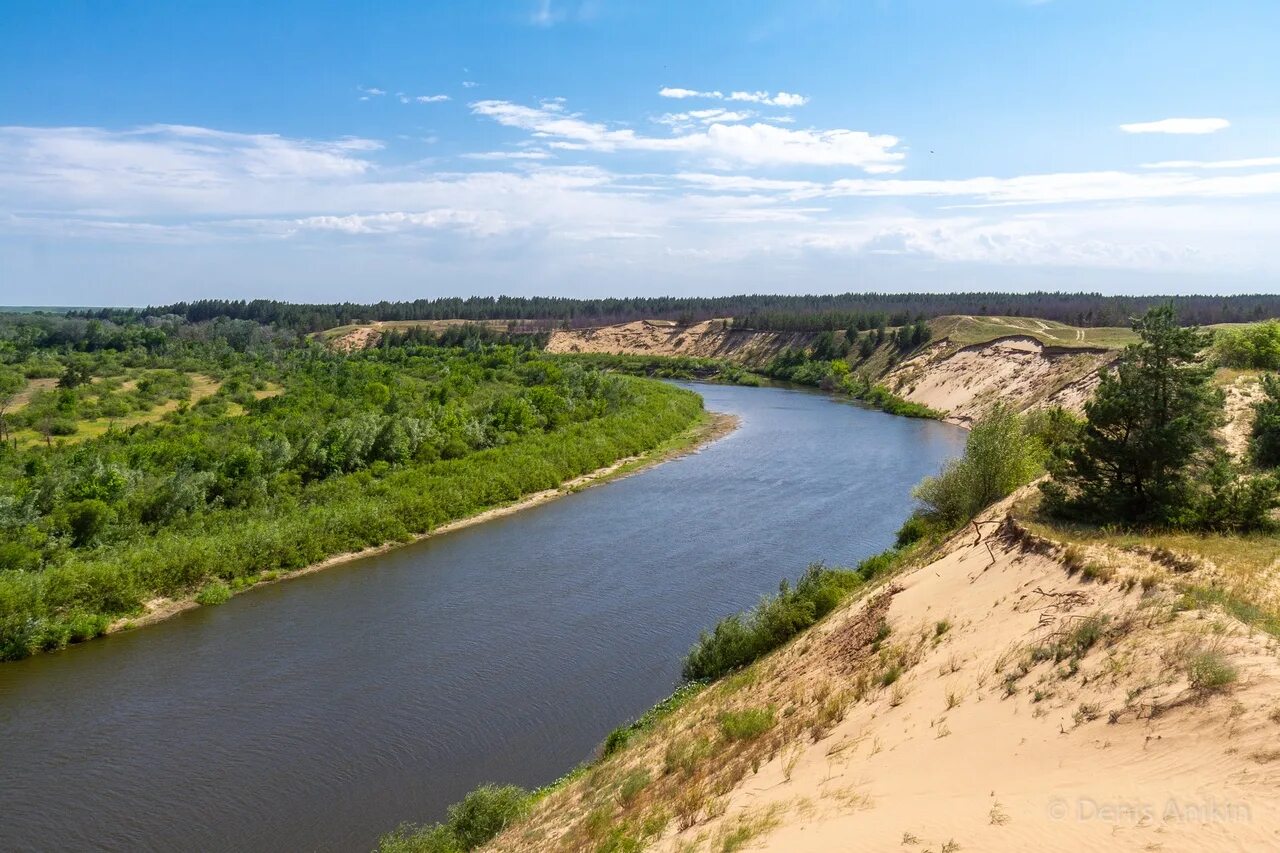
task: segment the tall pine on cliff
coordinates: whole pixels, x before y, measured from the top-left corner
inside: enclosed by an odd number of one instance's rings
[[[1216,444],[1215,429],[1223,419],[1223,393],[1211,384],[1212,369],[1204,364],[1200,353],[1209,345],[1209,336],[1194,328],[1180,328],[1172,306],[1153,308],[1132,324],[1142,339],[1126,348],[1112,369],[1104,372],[1094,398],[1085,407],[1087,423],[1079,442],[1063,449],[1051,467],[1053,479],[1043,487],[1051,511],[1107,523],[1146,523],[1173,525],[1193,523],[1197,473],[1207,466]]]

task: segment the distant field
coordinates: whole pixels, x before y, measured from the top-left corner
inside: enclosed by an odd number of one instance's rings
[[[14,313],[21,314],[42,312],[61,315],[71,311],[92,311],[101,310],[96,306],[0,306],[0,314],[7,313]]]
[[[954,343],[964,346],[982,343],[998,338],[1015,335],[1031,337],[1048,346],[1118,349],[1136,341],[1138,336],[1130,329],[1122,327],[1081,328],[1053,321],[1021,317],[956,315],[937,318],[931,322],[935,338],[947,337]]]

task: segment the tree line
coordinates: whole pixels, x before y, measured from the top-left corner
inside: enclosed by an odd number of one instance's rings
[[[650,319],[690,322],[730,317],[739,325],[760,329],[789,330],[843,329],[882,316],[887,325],[898,326],[915,319],[957,314],[1027,316],[1084,326],[1117,326],[1157,305],[1172,304],[1186,323],[1252,322],[1280,315],[1280,294],[1217,296],[1106,296],[1099,293],[894,293],[851,292],[839,294],[745,294],[716,297],[642,297],[587,299],[556,297],[475,296],[364,303],[293,303],[270,300],[199,300],[137,309],[107,308],[70,312],[78,317],[123,322],[131,319],[176,317],[192,323],[226,317],[310,333],[358,322],[408,320],[535,321],[547,327],[584,327]],[[876,321],[858,328],[875,328]]]

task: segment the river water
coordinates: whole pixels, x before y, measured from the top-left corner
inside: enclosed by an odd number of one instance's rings
[[[155,626],[0,667],[0,850],[363,851],[402,820],[430,821],[481,781],[545,784],[590,755],[609,730],[664,698],[677,683],[681,658],[704,626],[753,602],[812,561],[849,565],[888,546],[911,506],[910,487],[963,448],[964,432],[942,423],[894,417],[810,391],[695,385],[709,409],[741,416],[741,428],[694,455],[503,518],[236,597],[224,606],[193,610]]]

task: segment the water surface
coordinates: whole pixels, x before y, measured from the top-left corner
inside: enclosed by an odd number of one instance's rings
[[[702,627],[752,602],[816,560],[849,565],[888,546],[910,507],[909,487],[961,450],[964,434],[946,424],[889,416],[809,391],[698,385],[709,409],[740,415],[741,429],[696,454],[520,513],[236,597],[224,606],[193,610],[156,626],[0,667],[0,850],[359,851],[402,820],[438,820],[447,805],[484,780],[542,785],[589,756],[608,731],[668,695],[678,679],[680,660]]]

